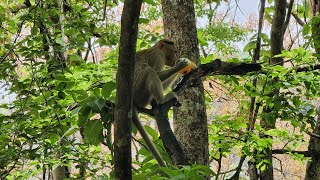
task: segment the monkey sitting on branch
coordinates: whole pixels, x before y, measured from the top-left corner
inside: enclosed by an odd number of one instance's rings
[[[157,161],[160,166],[165,166],[165,164],[161,157],[159,153],[151,141],[143,127],[138,117],[138,113],[137,108],[144,108],[148,105],[150,105],[153,100],[158,104],[163,104],[173,99],[177,100],[177,96],[174,92],[170,92],[164,96],[164,91],[170,87],[175,81],[179,77],[180,71],[187,67],[189,62],[184,59],[183,58],[179,60],[177,56],[177,48],[175,47],[173,42],[165,39],[161,40],[152,47],[148,49],[137,52],[136,57],[135,67],[134,74],[134,84],[133,99],[134,107],[132,120],[135,125],[146,143],[149,150],[153,155]],[[165,65],[170,67],[165,70]]]

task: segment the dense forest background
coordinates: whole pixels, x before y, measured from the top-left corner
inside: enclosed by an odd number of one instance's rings
[[[0,0],[0,9],[0,179],[112,179],[121,177],[121,160],[118,153],[129,152],[127,164],[128,179],[247,179],[320,179],[320,167],[319,68],[320,48],[320,0],[268,0],[254,1],[246,7],[255,6],[256,12],[243,10],[242,0],[136,0],[46,0]],[[175,41],[179,56],[189,58],[200,67],[194,72],[202,72],[204,65],[209,68],[208,72],[201,75],[194,73],[184,79],[195,77],[194,83],[185,85],[178,91],[182,107],[175,107],[167,113],[174,134],[168,135],[177,139],[187,161],[180,161],[171,150],[158,125],[160,119],[145,112],[140,115],[147,131],[166,163],[166,167],[160,167],[149,152],[135,127],[130,125],[130,117],[121,118],[119,111],[129,103],[119,106],[119,97],[123,97],[130,102],[130,96],[119,96],[123,93],[132,91],[119,85],[128,83],[125,78],[121,80],[117,74],[126,73],[125,63],[134,63],[134,52],[151,47],[163,37]],[[119,149],[115,144],[123,142],[118,132],[129,135],[128,149]],[[130,131],[114,128],[113,123],[125,123]],[[260,68],[248,70],[242,67],[258,63]],[[126,52],[130,58],[123,58]]]

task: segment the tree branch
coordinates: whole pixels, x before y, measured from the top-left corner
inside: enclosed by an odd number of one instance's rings
[[[287,6],[287,12],[283,28],[283,34],[285,34],[285,33],[290,21],[290,18],[291,14],[294,1],[295,0],[290,0],[289,4]]]
[[[239,179],[239,177],[244,160],[245,162],[246,156],[244,156],[246,155],[242,156],[236,169],[235,175],[234,173],[233,176],[228,179],[230,180],[235,180]]]
[[[301,154],[305,156],[306,157],[311,157],[312,155],[312,153],[308,151],[296,151],[292,150],[292,151],[285,149],[274,149],[273,151],[272,149],[272,154],[281,154],[296,153]]]
[[[295,19],[299,25],[304,26],[305,24],[298,16],[297,14],[293,13],[291,13],[291,14]]]
[[[9,8],[11,12],[11,13],[15,14],[19,12],[20,10],[30,8],[28,7],[32,7],[31,6],[30,0],[25,0],[23,4],[18,6],[15,8],[14,9],[10,8]]]
[[[308,132],[306,133],[312,137],[320,139],[320,135],[310,132]]]
[[[262,67],[258,64],[252,64],[242,63],[240,64],[227,62],[223,62],[219,59],[217,59],[213,61],[214,62],[199,65],[196,69],[192,71],[183,78],[183,79],[177,86],[173,91],[178,93],[182,91],[184,89],[188,87],[198,79],[205,76],[210,75],[216,74],[225,75],[244,75],[249,72],[260,71]]]
[[[314,65],[312,65],[303,67],[299,67],[295,70],[298,72],[304,72],[316,70],[320,69],[320,65],[318,64]]]

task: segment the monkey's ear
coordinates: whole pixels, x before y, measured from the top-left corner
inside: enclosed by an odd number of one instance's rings
[[[165,42],[161,41],[159,41],[157,46],[160,50],[161,49],[165,46]]]

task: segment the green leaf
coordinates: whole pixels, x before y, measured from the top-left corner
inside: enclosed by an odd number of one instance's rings
[[[157,4],[158,3],[154,2],[154,0],[144,0],[142,1],[153,6],[156,6]]]
[[[152,138],[153,139],[155,140],[158,139],[158,134],[154,129],[149,126],[144,126],[144,127],[146,131]]]
[[[173,177],[179,174],[180,174],[179,171],[172,169],[173,168],[160,167],[159,169],[163,171],[165,174],[169,175],[169,177]]]
[[[212,61],[213,61],[214,57],[214,55],[213,54],[209,54],[209,55],[205,57],[205,59],[201,62],[204,63],[208,63]]]
[[[59,93],[58,91],[58,96],[60,99],[64,99],[66,96],[66,94],[64,92],[60,91]]]
[[[311,27],[309,23],[307,24],[305,24],[302,29],[302,33],[304,37],[305,36],[309,34],[310,32]]]
[[[194,165],[196,166],[191,169],[200,170],[204,172],[205,172],[206,175],[215,175],[214,171],[211,170],[210,166],[200,165]]]
[[[105,100],[101,98],[96,98],[95,100],[87,103],[87,105],[91,107],[93,111],[94,110],[96,112],[101,112],[102,109],[105,105]]]
[[[78,114],[79,114],[79,117],[78,124],[81,128],[88,119],[90,114],[91,114],[92,110],[90,107],[91,106],[83,106],[80,110]]]
[[[254,41],[249,42],[244,48],[243,51],[245,52],[249,52],[250,50],[255,48],[256,46],[256,42]]]
[[[91,144],[95,145],[99,145],[101,141],[101,138],[103,126],[101,121],[99,120],[89,120],[84,129],[84,133],[86,138],[88,139]]]
[[[293,104],[297,107],[299,107],[301,103],[300,97],[296,96],[293,98]]]
[[[147,24],[151,21],[149,19],[143,18],[139,18],[139,24]]]
[[[112,81],[110,81],[106,83],[101,90],[101,93],[104,98],[108,99],[110,96],[112,92],[112,91],[116,89],[116,83]]]
[[[79,130],[77,126],[72,126],[62,135],[61,139],[66,136],[70,136],[71,135],[77,131]]]
[[[82,60],[82,59],[79,55],[75,54],[71,54],[73,55],[69,55],[71,56],[69,57],[71,62],[73,61],[77,61],[75,62]]]

